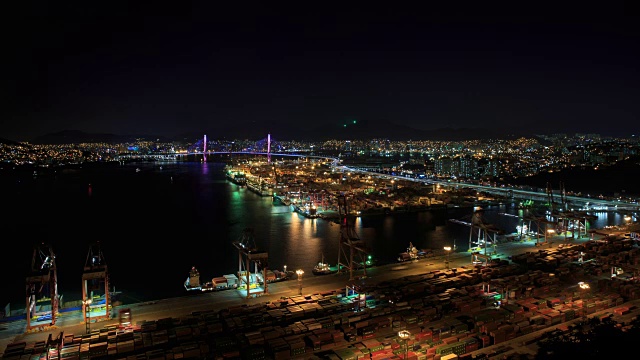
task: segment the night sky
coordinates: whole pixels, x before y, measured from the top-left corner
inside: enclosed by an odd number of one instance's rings
[[[279,6],[277,2],[235,2],[238,7],[224,7],[217,1],[154,3],[99,1],[71,2],[21,1],[3,8],[3,69],[0,138],[23,141],[48,133],[69,130],[102,133],[176,136],[206,132],[211,139],[241,129],[269,129],[275,136],[321,124],[338,127],[351,120],[388,122],[423,130],[464,127],[527,130],[532,134],[562,132],[594,132],[615,136],[639,133],[640,95],[640,30],[638,15],[622,5],[612,9],[556,6],[533,8],[484,7],[483,2],[456,3],[455,8],[437,8],[425,1],[401,8],[375,2],[354,5],[300,2],[300,7]]]

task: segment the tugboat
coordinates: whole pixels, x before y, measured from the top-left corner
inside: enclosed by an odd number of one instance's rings
[[[337,272],[337,269],[332,269],[329,264],[324,262],[324,256],[323,254],[321,262],[315,265],[315,266],[311,272],[315,275],[324,275],[331,274]]]

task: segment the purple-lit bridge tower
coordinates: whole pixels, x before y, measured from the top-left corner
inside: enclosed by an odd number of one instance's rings
[[[271,137],[270,132],[267,137],[267,162],[270,163],[271,161]]]

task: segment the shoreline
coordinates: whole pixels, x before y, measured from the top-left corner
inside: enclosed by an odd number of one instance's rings
[[[590,230],[590,236],[583,236],[579,238],[573,238],[569,237],[565,239],[563,236],[557,235],[545,242],[541,242],[537,245],[537,241],[536,237],[528,236],[523,239],[500,242],[496,244],[496,250],[492,247],[486,247],[486,254],[499,259],[500,247],[509,246],[515,246],[519,244],[524,245],[531,243],[536,247],[531,250],[539,250],[557,247],[561,247],[574,241],[607,241],[632,240],[625,237],[626,233],[640,232],[640,222],[635,222],[625,226],[621,226]],[[446,251],[442,249],[427,249],[431,251],[430,255],[421,258],[417,260],[390,262],[377,262],[366,268],[368,269],[402,265],[408,262],[441,260],[446,257]],[[143,301],[136,298],[135,292],[128,292],[126,289],[122,291],[117,291],[117,298],[111,302],[114,308],[128,305],[144,303],[153,303],[162,299]],[[72,299],[61,302],[60,311],[62,313],[81,309],[82,301],[79,296],[78,299]],[[474,250],[472,249],[453,251],[449,254],[452,259],[470,256],[475,252],[482,253],[484,248]],[[0,319],[0,323],[8,322],[25,319],[25,314],[18,314],[20,315],[8,316]],[[212,293],[231,292],[235,289],[224,289],[210,292]],[[198,296],[201,293],[190,294],[185,292],[184,297]],[[286,283],[296,279],[289,279],[284,281],[280,281],[277,283]],[[25,308],[19,308],[15,311],[24,310]]]
[[[135,315],[135,321],[137,325],[146,324],[159,319],[192,317],[207,313],[212,314],[222,310],[233,311],[247,310],[281,302],[285,299],[299,299],[297,283],[289,284],[285,282],[272,287],[272,292],[264,297],[257,297],[246,299],[233,292],[227,292],[163,299],[134,304],[129,306]],[[444,263],[435,259],[410,262],[397,266],[376,266],[364,279],[368,286],[384,286],[390,282],[403,281],[391,279],[414,279],[425,275],[420,274],[436,271],[446,274],[452,270],[442,270]],[[20,333],[19,326],[9,325],[15,333],[4,335],[0,340],[0,350],[9,344],[18,341],[30,342],[45,339],[51,334],[64,331],[65,334],[83,334],[87,331],[85,324],[82,320],[82,311],[76,311],[59,319],[55,326],[35,332]],[[304,292],[310,294],[318,294],[335,293],[337,288],[344,292],[344,284],[346,280],[342,277],[329,275],[309,278],[305,279]],[[525,253],[538,252],[529,244],[520,244],[515,243],[504,245],[496,257],[503,261]],[[455,268],[460,269],[468,268],[467,254],[463,253],[451,254],[450,264]],[[92,332],[101,331],[117,325],[118,319],[106,319],[95,323],[91,323]],[[580,246],[590,241],[589,239],[583,238],[571,244]],[[313,299],[315,295],[308,295],[305,299]],[[406,306],[406,301],[397,306]]]

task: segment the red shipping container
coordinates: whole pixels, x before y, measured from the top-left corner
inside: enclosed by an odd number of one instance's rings
[[[478,342],[474,342],[476,343],[467,343],[465,346],[465,352],[468,353],[478,350],[480,346],[480,343]]]
[[[384,355],[386,355],[390,352],[387,350],[381,349],[383,350],[379,350],[372,352],[370,354],[372,358],[374,357],[378,357]]]
[[[482,335],[478,338],[480,339],[482,348],[483,348],[487,347],[491,345],[491,340],[490,336],[486,335]]]
[[[430,330],[424,330],[424,331],[417,333],[415,336],[416,341],[422,342],[431,341],[432,339],[432,331]]]
[[[615,315],[624,315],[628,313],[629,312],[629,308],[627,307],[620,307],[622,308],[617,308],[613,310]]]
[[[457,336],[451,336],[441,340],[446,344],[451,344],[457,342],[458,342],[458,340]]]
[[[506,334],[503,332],[499,331],[495,331],[490,333],[491,339],[492,337],[492,342],[494,345],[497,344],[504,342],[506,339]]]

